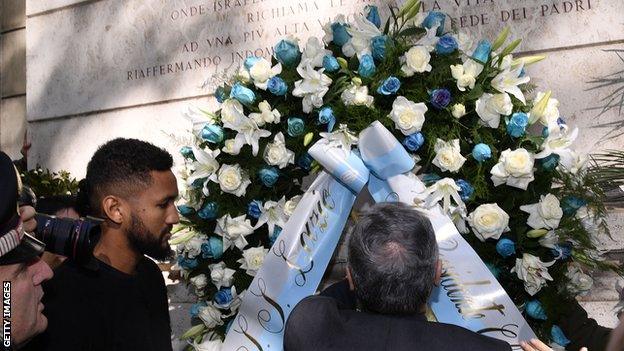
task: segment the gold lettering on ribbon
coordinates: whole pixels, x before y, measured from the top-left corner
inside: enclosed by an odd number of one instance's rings
[[[237,322],[240,329],[241,330],[234,329],[235,332],[242,334],[248,339],[256,346],[259,351],[263,351],[263,349],[259,342],[251,335],[247,333],[248,329],[248,323],[244,315],[240,314],[238,314]],[[249,350],[244,346],[240,346],[242,347],[237,348],[237,351],[242,350]]]
[[[266,331],[277,334],[282,332],[284,328],[285,324],[285,315],[282,307],[273,299],[266,294],[266,285],[265,281],[260,277],[257,282],[257,287],[259,292],[255,292],[251,289],[248,291],[255,296],[263,298],[267,304],[274,308],[278,314],[280,318],[277,330],[273,330],[271,327],[272,316],[270,311],[266,309],[259,309],[257,317],[259,323]]]

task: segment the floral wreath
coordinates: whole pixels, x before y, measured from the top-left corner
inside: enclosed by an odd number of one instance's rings
[[[323,137],[350,149],[357,140],[356,134],[376,119],[390,129],[418,163],[413,171],[428,185],[426,207],[442,202],[444,209],[521,310],[539,337],[563,346],[570,342],[554,322],[559,317],[561,303],[589,291],[593,283],[590,273],[595,269],[622,270],[605,262],[597,247],[601,234],[608,234],[602,193],[591,173],[586,171],[587,159],[570,148],[578,132],[560,117],[557,100],[548,92],[534,92],[524,68],[545,58],[540,56],[514,58],[512,53],[521,40],[506,44],[509,32],[506,28],[493,42],[475,39],[447,28],[445,14],[438,12],[421,13],[419,1],[411,1],[399,10],[390,8],[391,17],[383,26],[377,7],[367,6],[364,13],[348,24],[342,15],[324,26],[325,35],[321,40],[312,36],[301,49],[297,40],[290,37],[277,42],[272,60],[249,56],[237,72],[215,92],[221,108],[213,113],[201,108],[190,108],[193,141],[179,150],[184,157],[182,199],[177,208],[184,217],[172,242],[177,246],[178,264],[184,276],[194,287],[199,300],[190,310],[193,327],[182,336],[196,347],[221,343],[240,305],[242,296],[301,197],[303,178],[320,168],[306,151],[309,145]]]

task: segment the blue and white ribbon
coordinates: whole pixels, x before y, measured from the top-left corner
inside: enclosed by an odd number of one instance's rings
[[[411,205],[422,203],[425,186],[410,170],[414,167],[414,161],[389,131],[378,122],[374,122],[361,133],[358,145],[360,156],[354,152],[347,154],[322,140],[311,147],[309,153],[325,168],[306,192],[267,256],[261,268],[250,285],[226,338],[224,350],[282,350],[285,324],[289,314],[299,301],[315,292],[338,243],[357,194],[366,186],[376,202],[401,201]],[[515,346],[522,340],[534,338],[534,334],[514,304],[476,253],[461,236],[449,218],[436,206],[426,212],[435,230],[444,269],[441,285],[433,291],[429,304],[438,321],[458,325],[482,334],[501,339]]]

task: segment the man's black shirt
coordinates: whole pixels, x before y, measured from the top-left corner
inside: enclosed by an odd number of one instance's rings
[[[44,313],[48,319],[48,329],[27,346],[27,350],[106,351],[144,350],[155,351],[171,351],[171,332],[166,291],[163,277],[157,265],[149,259],[144,257],[137,266],[136,273],[132,275],[126,274],[100,261],[96,270],[80,267],[69,259],[56,269],[54,277],[44,285]]]

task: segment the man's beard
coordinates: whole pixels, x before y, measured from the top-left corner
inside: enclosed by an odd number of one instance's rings
[[[155,234],[149,231],[139,217],[132,214],[131,217],[131,226],[127,234],[132,247],[139,252],[158,260],[164,260],[172,256],[172,251],[165,237],[171,228],[166,228],[158,235]]]

